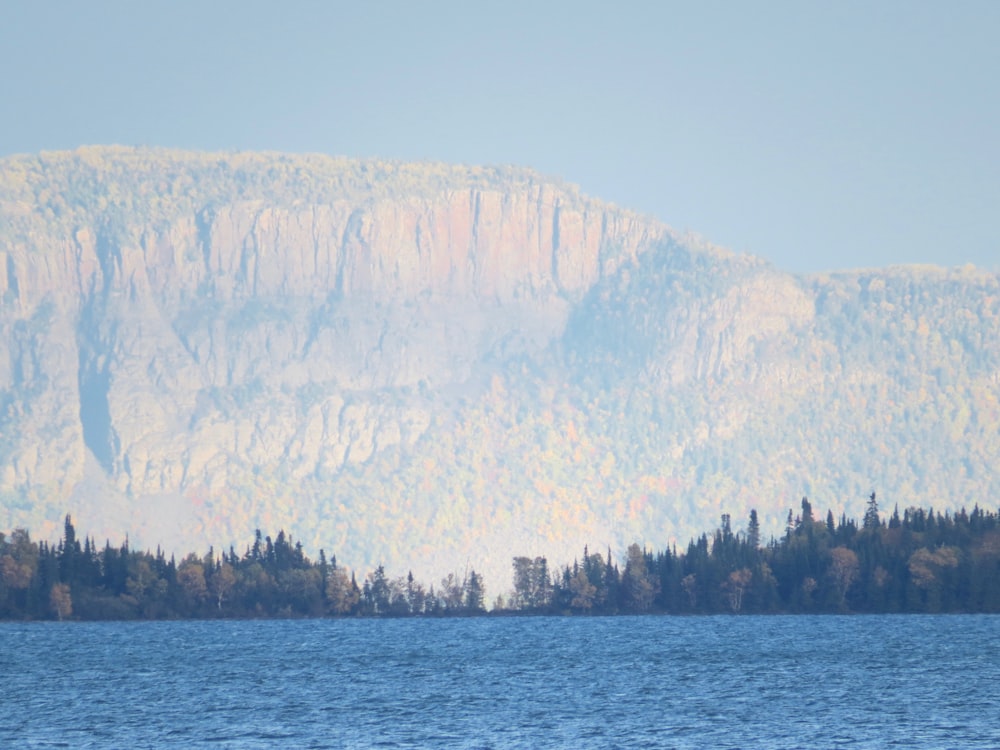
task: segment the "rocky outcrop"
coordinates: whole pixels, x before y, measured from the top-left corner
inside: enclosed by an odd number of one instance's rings
[[[0,248],[0,325],[11,344],[0,356],[0,384],[5,404],[0,492],[65,497],[83,477],[85,452],[90,451],[120,491],[133,498],[200,487],[219,493],[248,470],[281,464],[290,478],[329,475],[391,446],[413,444],[431,421],[425,391],[466,382],[482,359],[540,350],[561,334],[569,308],[597,282],[669,234],[664,225],[580,197],[575,190],[523,172],[457,170],[441,183],[421,178],[421,168],[397,171],[376,163],[329,161],[309,174],[311,162],[290,163],[303,182],[349,182],[349,187],[316,193],[267,183],[275,160],[237,168],[236,157],[207,157],[167,152],[88,150],[6,162],[2,207],[10,224]],[[151,194],[148,186],[167,182],[167,174],[188,187],[176,203]],[[344,176],[381,169],[392,174],[366,183]]]
[[[447,186],[422,182],[357,187],[317,204],[306,190],[296,195],[294,182],[278,194],[261,188],[261,197],[222,177],[200,188],[202,162],[193,155],[153,153],[134,164],[136,152],[113,149],[97,157],[88,149],[90,170],[76,180],[91,180],[94,208],[70,204],[56,222],[47,223],[52,207],[29,201],[39,191],[63,207],[70,196],[51,197],[52,190],[73,182],[64,172],[81,165],[71,152],[35,165],[28,183],[8,184],[0,203],[13,227],[24,226],[23,232],[9,231],[0,253],[0,294],[24,313],[50,294],[76,294],[81,304],[97,292],[123,294],[133,299],[152,298],[172,310],[192,299],[210,297],[217,304],[274,296],[322,299],[330,295],[403,301],[422,297],[503,302],[556,295],[575,300],[603,276],[669,232],[662,224],[580,197],[573,188],[545,181],[528,172],[483,176],[475,169],[456,172]],[[121,201],[135,210],[114,211],[104,194],[119,195],[156,181],[159,172],[172,169],[193,171],[185,201],[172,204],[134,193]],[[334,162],[329,169],[365,168],[363,161],[340,167]]]
[[[0,529],[22,525],[50,538],[66,512],[99,538],[129,532],[132,542],[184,552],[243,541],[253,528],[289,530],[313,551],[326,546],[354,564],[413,564],[415,574],[440,575],[472,561],[477,569],[503,581],[512,554],[548,553],[569,560],[587,544],[684,543],[728,512],[738,519],[754,506],[767,533],[783,530],[789,499],[819,488],[837,516],[878,486],[879,496],[941,509],[971,505],[1000,492],[992,467],[1000,431],[1000,278],[975,269],[895,269],[803,278],[673,233],[661,223],[581,196],[576,189],[527,171],[260,154],[198,154],[144,149],[94,148],[0,160],[0,444]]]

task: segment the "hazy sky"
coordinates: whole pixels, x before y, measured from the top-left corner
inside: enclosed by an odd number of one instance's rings
[[[113,143],[217,150],[260,149],[467,163],[524,165],[580,185],[584,192],[651,215],[738,251],[760,254],[786,270],[815,270],[912,262],[1000,267],[1000,1],[648,2],[368,2],[93,1],[0,0],[0,155]]]

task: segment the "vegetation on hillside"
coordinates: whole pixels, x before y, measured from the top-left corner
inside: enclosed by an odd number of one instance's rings
[[[94,146],[68,151],[0,158],[0,212],[5,220],[0,226],[0,241],[27,242],[43,249],[46,236],[57,243],[81,228],[95,223],[113,233],[118,241],[136,240],[139,233],[184,215],[193,215],[216,206],[249,201],[271,206],[324,205],[346,202],[361,205],[371,201],[402,199],[462,189],[505,189],[542,180],[535,171],[514,167],[469,167],[433,162],[416,162],[259,152],[190,152],[167,149]],[[577,194],[571,186],[563,185],[573,195]]]
[[[625,549],[634,539],[657,548],[696,536],[724,513],[743,519],[755,508],[762,530],[780,535],[788,508],[784,488],[796,486],[840,517],[875,482],[894,503],[956,512],[1000,493],[995,463],[1000,437],[1000,276],[973,269],[900,268],[802,277],[783,274],[761,261],[674,239],[647,247],[633,259],[609,241],[599,248],[602,275],[580,300],[560,299],[550,326],[529,330],[544,289],[524,286],[525,307],[514,311],[491,300],[436,298],[359,300],[256,295],[247,286],[236,301],[206,292],[223,272],[216,268],[174,307],[142,296],[115,268],[123,253],[173,241],[165,227],[182,216],[193,233],[179,253],[208,254],[202,219],[219,207],[245,205],[291,209],[317,204],[402,201],[483,187],[505,194],[541,179],[530,171],[272,154],[197,154],[155,149],[85,148],[0,160],[0,274],[10,285],[0,302],[0,329],[9,344],[0,353],[0,522],[55,535],[67,508],[108,534],[126,526],[141,543],[220,540],[227,546],[253,528],[283,528],[314,550],[326,544],[361,564],[411,562],[422,576],[443,558],[452,570],[468,561],[494,581],[507,574],[509,552],[567,558],[586,545]],[[62,291],[29,310],[27,286],[51,271],[46,252],[74,259],[73,239],[80,230],[95,238],[105,286],[88,291],[97,301],[78,316]],[[267,255],[280,267],[315,238],[304,225],[298,238],[258,247],[253,233],[226,235],[240,264]],[[181,519],[169,538],[156,519]],[[162,287],[174,294],[179,285],[163,270]],[[58,279],[61,290],[78,283],[76,272]],[[558,193],[568,205],[579,194],[568,188]],[[625,211],[608,221],[638,221]]]

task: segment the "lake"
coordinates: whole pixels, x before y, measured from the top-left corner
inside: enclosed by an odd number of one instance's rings
[[[566,618],[528,617],[403,620],[213,621],[153,623],[1,623],[0,631],[0,748],[804,748],[1000,748],[1000,617],[994,616],[771,616]]]

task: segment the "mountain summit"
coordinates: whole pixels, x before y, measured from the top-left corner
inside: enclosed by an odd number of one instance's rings
[[[890,503],[946,509],[996,502],[1000,482],[991,468],[1000,432],[1000,278],[980,270],[905,267],[802,277],[673,233],[665,224],[582,196],[576,188],[522,169],[461,167],[275,154],[211,154],[109,147],[0,159],[0,445],[0,524],[54,534],[69,511],[82,529],[178,551],[221,544],[243,546],[256,528],[289,531],[313,553],[322,547],[353,566],[385,563],[439,576],[468,564],[503,576],[514,554],[572,557],[587,544],[621,550],[632,541],[666,544],[713,527],[722,512],[741,519],[753,507],[776,534],[803,493],[818,507],[856,515],[872,486]]]

